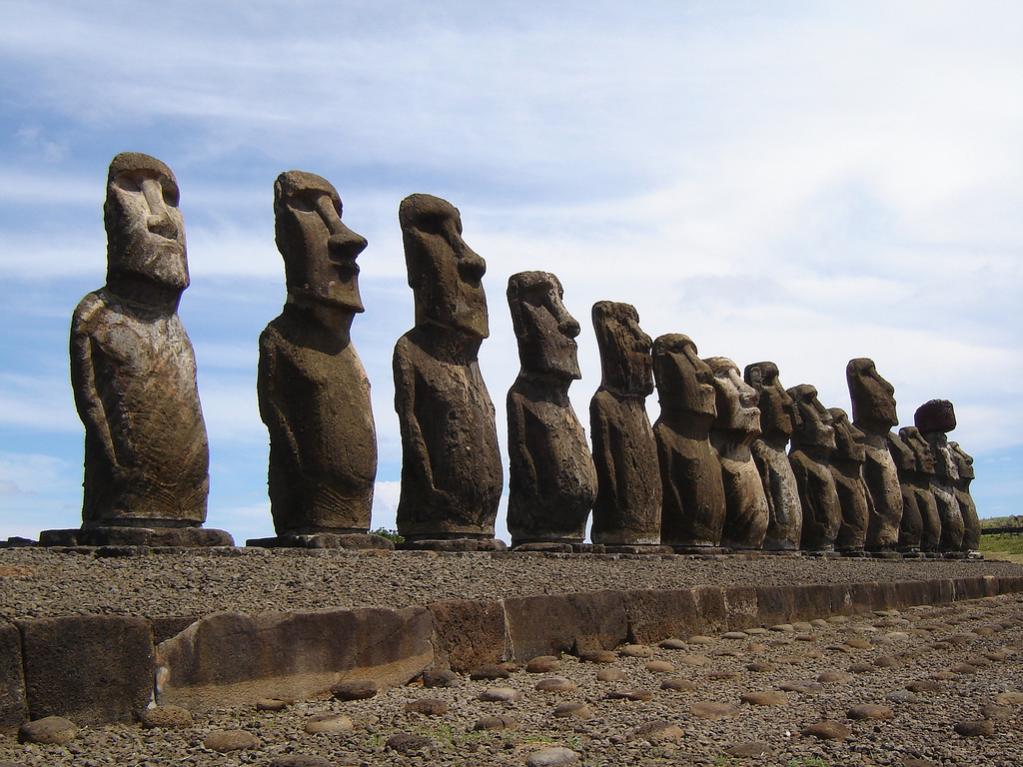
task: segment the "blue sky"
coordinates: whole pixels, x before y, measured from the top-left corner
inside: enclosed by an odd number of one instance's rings
[[[982,516],[1018,512],[1023,454],[1021,303],[1023,296],[1023,7],[1012,2],[660,3],[390,3],[384,2],[86,3],[0,2],[0,272],[5,290],[0,316],[0,537],[80,524],[82,434],[67,380],[67,337],[70,314],[83,293],[103,285],[106,252],[101,210],[107,164],[118,151],[144,151],[165,160],[178,175],[193,280],[180,309],[195,346],[211,451],[210,526],[226,528],[239,539],[272,533],[265,488],[267,440],[255,403],[256,338],[284,301],[283,267],[273,242],[272,182],[283,169],[312,170],[333,182],[344,199],[344,221],[370,241],[360,260],[365,311],[352,333],[372,383],[381,458],[373,524],[392,528],[401,461],[389,362],[394,342],[413,323],[396,212],[401,198],[414,191],[444,196],[462,210],[465,240],[486,259],[492,333],[480,355],[504,442],[504,398],[519,365],[503,290],[509,274],[530,268],[554,271],[564,283],[566,305],[582,323],[580,358],[583,376],[571,393],[583,422],[600,373],[588,308],[600,298],[633,302],[648,333],[687,332],[705,355],[778,362],[784,384],[814,383],[826,405],[849,408],[843,368],[851,357],[870,356],[896,388],[900,420],[908,425],[917,404],[937,396],[955,401],[960,427],[951,435],[976,457],[975,495]]]

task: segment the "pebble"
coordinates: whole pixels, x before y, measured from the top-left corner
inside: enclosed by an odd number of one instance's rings
[[[348,681],[339,683],[331,687],[331,693],[334,698],[338,700],[345,701],[368,699],[377,695],[379,688],[376,682],[372,680],[358,680],[356,681]]]
[[[678,660],[682,665],[693,667],[702,667],[708,664],[710,660],[706,655],[698,654],[688,654],[679,657]]]
[[[311,734],[338,734],[351,731],[354,727],[353,722],[349,717],[341,714],[333,713],[325,713],[311,716],[307,719],[304,728],[305,732]]]
[[[773,672],[777,670],[777,666],[766,662],[754,662],[746,665],[746,669],[752,672],[765,673]]]
[[[660,642],[659,645],[662,649],[677,650],[681,650],[686,649],[687,645],[685,641],[675,638],[669,638]]]
[[[566,693],[575,691],[578,686],[575,682],[567,678],[555,676],[542,679],[535,686],[536,690],[544,692]]]
[[[255,707],[257,711],[276,712],[284,710],[289,705],[287,701],[274,698],[264,698],[257,701]]]
[[[793,625],[789,623],[771,625],[770,630],[772,631],[779,632],[783,632],[790,633],[796,631]]]
[[[30,721],[22,724],[18,731],[18,741],[22,743],[31,743],[51,745],[62,745],[68,743],[76,737],[79,728],[72,722],[65,718],[57,716],[49,716],[39,719]]]
[[[995,696],[995,703],[1002,705],[1023,705],[1023,692],[1008,691],[1006,692],[1002,692]]]
[[[508,687],[493,687],[482,691],[478,696],[481,701],[502,702],[514,702],[519,700],[523,697],[523,693],[519,690]]]
[[[775,755],[775,752],[767,742],[761,741],[753,741],[742,743],[732,744],[724,748],[724,753],[733,758],[752,758],[771,757]]]
[[[847,710],[847,717],[854,720],[887,720],[893,717],[893,710],[888,706],[877,704],[860,704],[852,707]]]
[[[646,670],[653,673],[670,673],[675,671],[675,665],[669,662],[658,660],[653,660],[645,664]]]
[[[442,699],[436,698],[421,698],[410,702],[405,705],[405,711],[430,716],[440,716],[446,714],[449,709],[448,703]]]
[[[476,731],[487,731],[516,729],[518,726],[518,720],[509,716],[489,716],[478,719],[473,728]]]
[[[694,691],[700,688],[690,680],[681,678],[668,678],[661,681],[661,689],[676,691]]]
[[[885,695],[885,699],[892,702],[906,704],[910,704],[919,702],[920,698],[912,692],[908,690],[897,690],[889,692]]]
[[[474,669],[470,674],[470,680],[489,680],[506,679],[510,677],[510,674],[506,667],[494,664],[487,664]]]
[[[973,675],[977,673],[977,668],[969,663],[961,663],[950,667],[949,671],[955,674],[962,675]]]
[[[535,657],[529,660],[525,667],[526,673],[550,673],[559,669],[560,665],[560,660],[556,656],[546,655]]]
[[[954,728],[955,732],[964,737],[992,737],[995,733],[995,729],[994,722],[990,720],[966,720],[956,724]]]
[[[526,762],[527,767],[558,767],[562,765],[569,765],[578,764],[580,757],[576,752],[570,749],[559,746],[552,746],[535,751],[528,755]]]
[[[714,644],[715,640],[711,637],[703,635],[696,635],[689,637],[688,642],[691,644],[705,645],[709,645]]]
[[[866,640],[855,637],[847,640],[846,639],[845,646],[854,649],[871,649],[872,645]]]
[[[404,754],[429,749],[434,745],[428,737],[419,734],[403,733],[398,733],[388,738],[385,744],[385,748]]]
[[[781,692],[773,691],[754,691],[743,693],[739,699],[744,703],[760,706],[773,706],[784,705],[789,702],[788,696]]]
[[[906,689],[912,692],[916,693],[937,692],[943,689],[943,685],[937,680],[931,679],[924,679],[911,682],[906,685]]]
[[[802,731],[803,736],[811,736],[826,740],[843,740],[847,738],[851,735],[851,730],[845,725],[840,722],[832,720],[824,720],[805,727]]]
[[[739,710],[736,706],[727,703],[705,702],[693,704],[690,708],[690,713],[694,716],[701,719],[714,720],[732,716],[738,714]]]
[[[610,668],[606,669],[602,669],[596,673],[597,680],[603,682],[621,682],[627,680],[627,675],[623,670],[614,668]]]
[[[737,640],[742,640],[748,638],[748,634],[743,631],[730,631],[722,634],[722,639]]]
[[[872,664],[860,663],[850,664],[848,671],[857,674],[870,673],[876,669]]]
[[[432,670],[424,671],[420,677],[424,687],[429,688],[444,688],[457,686],[461,681],[459,675],[452,671],[445,669]]]
[[[627,644],[619,648],[619,654],[624,657],[647,658],[651,657],[653,654],[653,650],[647,646],[634,644]]]
[[[655,720],[640,725],[632,729],[627,736],[627,740],[646,740],[652,743],[680,740],[684,736],[684,732],[677,724],[664,720]]]
[[[553,713],[554,717],[563,718],[569,717],[581,719],[590,719],[593,715],[592,710],[588,704],[580,702],[563,702],[555,706]]]
[[[191,726],[194,722],[193,714],[188,710],[178,706],[169,705],[165,706],[158,706],[146,709],[140,716],[140,722],[143,728],[147,729],[160,728],[174,728]]]
[[[235,729],[219,730],[208,733],[202,744],[208,749],[222,753],[259,748],[261,743],[258,737],[247,730]]]
[[[889,655],[882,655],[874,660],[874,665],[880,668],[892,668],[901,665],[900,661],[896,657]]]
[[[819,674],[816,681],[823,683],[851,683],[855,678],[852,674],[840,671],[826,671]]]
[[[1011,719],[1013,714],[1012,708],[1008,706],[991,703],[983,705],[981,709],[981,714],[983,718],[995,721],[1005,721]]]
[[[616,662],[618,657],[613,651],[606,650],[581,652],[579,656],[580,661],[598,664],[608,664]]]
[[[796,680],[790,681],[782,682],[777,685],[780,690],[788,692],[794,692],[804,694],[817,694],[823,692],[824,688],[822,683],[811,680]]]

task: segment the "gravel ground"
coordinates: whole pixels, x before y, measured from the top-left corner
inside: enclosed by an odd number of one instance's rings
[[[340,550],[238,549],[189,550],[116,557],[28,548],[0,549],[0,617],[16,618],[98,613],[138,615],[147,617],[198,616],[221,610],[256,612],[375,606],[404,607],[450,598],[490,598],[605,589],[678,588],[705,585],[827,583],[1023,574],[1023,566],[1011,563],[958,560],[823,559],[770,556],[708,560],[677,556],[659,557],[593,555],[485,554],[438,554],[434,552],[360,552]]]
[[[183,765],[272,765],[284,756],[320,756],[326,765],[527,765],[540,749],[561,746],[575,753],[581,765],[666,765],[828,767],[840,765],[971,766],[1007,767],[1023,763],[1023,744],[1018,735],[1023,712],[1023,594],[995,598],[776,628],[781,630],[681,644],[679,649],[641,648],[649,657],[616,656],[608,665],[594,665],[564,655],[550,673],[535,674],[513,669],[509,679],[481,682],[458,676],[453,687],[428,689],[416,684],[385,690],[372,699],[346,702],[331,699],[293,704],[279,712],[257,711],[254,706],[196,713],[193,724],[175,729],[148,729],[123,725],[82,729],[67,746],[20,745],[10,736],[0,737],[0,760],[29,767],[73,764],[77,767]],[[821,672],[851,672],[844,681],[825,682],[817,689],[787,693],[781,705],[761,706],[741,702],[743,693],[774,690],[793,680],[814,681]],[[238,728],[255,736],[248,750],[218,753],[202,745],[210,733]],[[308,734],[304,728],[313,716],[338,713],[351,719],[351,729],[336,734]],[[822,720],[833,720],[850,731],[846,740],[821,740],[802,731]],[[441,699],[449,709],[436,717],[408,712],[406,704],[424,698]],[[584,701],[592,711],[590,719],[554,718],[555,704]],[[522,691],[522,699],[512,703],[481,701],[480,693],[498,685]],[[856,720],[848,712],[860,703],[888,706],[888,719]],[[692,707],[702,702],[729,704],[731,713],[715,721],[698,717]],[[733,759],[726,755],[730,746],[762,741],[769,755]],[[422,748],[403,754],[386,745],[394,735],[420,735]],[[963,737],[955,731],[958,723],[985,720],[992,731],[987,737]],[[569,692],[540,692],[536,682],[554,676],[564,677],[578,686]],[[511,719],[514,729],[475,731],[475,722],[489,715]],[[653,694],[647,701],[608,700],[608,692],[638,687]],[[673,691],[660,687],[667,678],[690,680],[692,690]],[[612,669],[624,672],[623,681],[600,681],[596,674]],[[665,741],[636,730],[656,723]],[[655,671],[645,668],[651,660],[665,661],[675,668]],[[909,693],[923,679],[934,689]],[[1006,691],[1018,693],[991,708]]]

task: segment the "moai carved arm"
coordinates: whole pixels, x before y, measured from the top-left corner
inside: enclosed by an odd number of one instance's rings
[[[529,415],[523,406],[520,398],[511,392],[507,398],[508,424],[508,443],[511,448],[511,459],[514,463],[516,472],[519,476],[518,482],[521,487],[537,488],[539,479],[533,458],[534,455],[544,455],[536,449],[543,447],[536,444],[538,429],[529,429],[526,422]],[[517,449],[513,446],[522,446]]]
[[[673,452],[664,439],[657,439],[658,461],[661,475],[663,499],[662,504],[663,508],[684,510],[683,500],[679,491],[679,483],[675,481],[675,469],[673,457]]]
[[[395,386],[395,407],[399,420],[403,451],[413,451],[416,460],[403,460],[403,471],[414,471],[421,474],[422,486],[434,493],[442,492],[435,487],[430,456],[419,422],[416,409],[417,375],[413,365],[408,355],[408,348],[412,344],[405,338],[401,338],[396,345],[393,360],[393,374]]]
[[[618,498],[617,477],[615,469],[614,447],[612,443],[612,426],[599,404],[597,398],[599,394],[592,399],[590,405],[593,452],[594,462],[597,468],[598,474],[607,485],[606,492],[599,493],[612,498]]]
[[[70,344],[70,372],[74,397],[77,409],[82,419],[87,425],[87,432],[98,440],[104,455],[113,472],[124,471],[123,467],[119,466],[107,415],[103,403],[96,386],[95,373],[94,352],[99,350],[94,350],[94,340],[86,325],[87,319],[76,312],[73,320]]]
[[[275,460],[292,460],[297,474],[301,476],[301,454],[298,443],[281,407],[282,398],[274,384],[281,380],[279,350],[265,332],[260,339],[260,350],[257,379],[258,402],[261,419],[267,427],[273,439],[284,439],[287,444],[287,450],[281,450]]]

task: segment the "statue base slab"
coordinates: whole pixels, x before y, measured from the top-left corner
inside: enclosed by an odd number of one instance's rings
[[[157,527],[96,526],[71,529],[44,530],[40,534],[39,546],[59,546],[64,547],[87,546],[93,547],[108,546],[187,547],[234,547],[233,537],[227,531],[197,527],[179,527],[173,528]]]
[[[502,541],[495,538],[462,538],[440,539],[419,538],[421,539],[406,540],[395,547],[400,550],[424,550],[458,552],[484,552],[507,551],[507,545]]]
[[[512,550],[522,552],[580,553],[599,554],[606,553],[607,549],[605,545],[570,542],[542,541],[534,541],[519,543],[513,541]]]
[[[680,544],[672,544],[670,547],[674,553],[678,554],[699,555],[717,555],[730,554],[731,550],[727,548],[719,546],[694,545]]]
[[[604,548],[604,552],[610,554],[631,554],[654,555],[660,556],[674,554],[672,546],[653,544],[602,544]]]
[[[367,533],[349,533],[345,534],[331,533],[314,533],[310,534],[285,534],[273,537],[252,539],[246,540],[246,547],[272,548],[339,549],[372,550],[392,550],[396,547],[391,540],[379,535]]]

